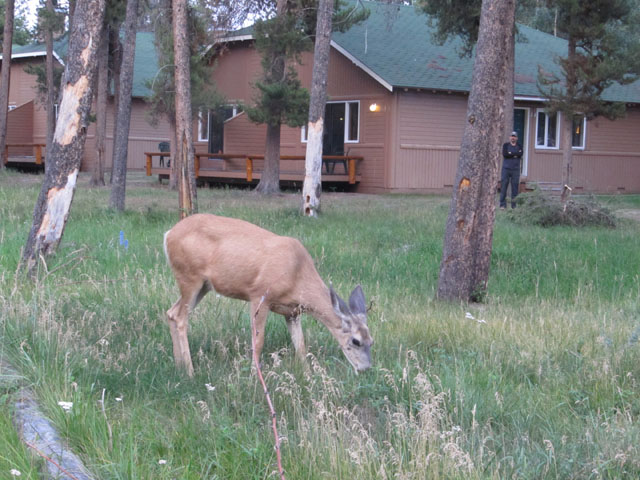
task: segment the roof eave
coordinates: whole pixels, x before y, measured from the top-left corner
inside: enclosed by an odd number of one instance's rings
[[[13,54],[12,52],[11,59],[24,58],[31,58],[35,57],[46,56],[46,52],[36,51],[36,52],[19,53]],[[53,54],[56,59],[62,65],[64,65],[64,62],[60,56],[54,51]],[[0,54],[0,60],[4,57]]]

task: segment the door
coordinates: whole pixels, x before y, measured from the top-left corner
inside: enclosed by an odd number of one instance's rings
[[[345,109],[345,103],[327,103],[325,111],[325,120],[323,136],[323,155],[344,155]]]
[[[232,106],[225,106],[218,109],[209,111],[209,138],[208,149],[209,153],[220,153],[224,151],[224,122],[233,116],[234,110]]]
[[[528,117],[529,108],[514,108],[514,123],[513,128],[518,134],[518,141],[523,147],[523,157],[521,165],[521,175],[526,176],[528,173]]]

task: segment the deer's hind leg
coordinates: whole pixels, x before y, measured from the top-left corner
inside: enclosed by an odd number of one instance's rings
[[[189,377],[193,376],[194,371],[192,363],[188,341],[188,315],[211,288],[209,281],[204,281],[198,290],[186,289],[181,289],[181,296],[167,312],[169,326],[172,339],[174,360],[176,366],[183,368]]]
[[[292,340],[293,345],[295,350],[296,356],[299,360],[304,360],[306,356],[306,350],[302,328],[301,323],[301,315],[292,315],[290,316],[285,316],[286,324]]]

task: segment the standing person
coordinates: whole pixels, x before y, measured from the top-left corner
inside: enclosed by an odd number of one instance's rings
[[[510,137],[510,141],[503,144],[502,152],[503,158],[503,163],[501,177],[500,208],[504,210],[507,206],[506,199],[507,190],[509,182],[511,185],[511,204],[512,208],[516,208],[516,197],[518,194],[518,189],[520,174],[520,166],[523,153],[523,147],[518,141],[518,136],[516,131],[512,131]]]

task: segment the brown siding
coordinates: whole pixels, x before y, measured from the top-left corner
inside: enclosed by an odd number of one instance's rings
[[[362,181],[358,187],[359,191],[373,191],[385,189],[385,162],[388,157],[388,140],[391,109],[389,105],[391,97],[388,91],[360,69],[354,68],[353,64],[339,52],[331,50],[330,69],[328,83],[328,95],[330,101],[360,101],[360,137],[358,143],[345,143],[345,149],[352,155],[362,155],[365,161],[359,166],[359,172],[362,176]],[[260,57],[248,41],[232,46],[219,57],[214,74],[214,79],[219,90],[223,93],[230,103],[239,102],[250,103],[255,94],[252,84],[259,78],[261,72]],[[224,148],[226,153],[243,153],[264,154],[265,126],[252,124],[244,113],[225,123],[224,140]],[[306,145],[301,139],[301,129],[283,126],[281,133],[281,154],[286,155],[305,155]],[[311,80],[312,64],[312,53],[305,53],[302,58],[302,64],[298,69],[302,84],[309,88]],[[381,112],[369,112],[369,105],[374,102],[382,104]],[[206,145],[198,144],[198,151],[206,150]],[[283,162],[281,167],[284,171],[289,166]]]
[[[466,96],[440,93],[410,91],[398,93],[397,134],[397,143],[394,150],[394,160],[391,167],[391,178],[390,189],[394,191],[440,191],[448,189],[452,185],[457,165],[467,100]]]
[[[573,170],[574,186],[578,191],[601,192],[640,192],[640,140],[637,135],[640,130],[640,108],[629,108],[625,118],[613,121],[602,118],[597,118],[586,123],[586,145],[584,150],[573,150]],[[535,149],[534,141],[536,109],[532,107],[530,121],[530,140],[529,171],[528,180],[534,182],[559,182],[561,178],[562,158],[562,150],[551,150]]]
[[[8,145],[13,144],[33,143],[33,118],[34,102],[30,101],[8,112],[7,123],[7,131],[6,142]],[[9,156],[31,156],[35,155],[33,147],[11,147],[9,150]]]

